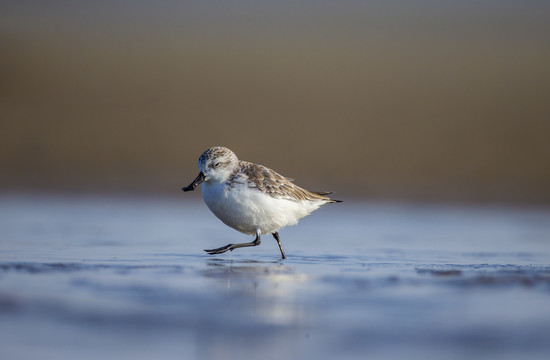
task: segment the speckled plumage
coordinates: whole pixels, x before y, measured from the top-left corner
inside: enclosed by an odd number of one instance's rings
[[[277,234],[278,230],[284,227],[297,224],[298,221],[323,205],[341,201],[328,198],[328,192],[314,192],[306,190],[294,184],[291,180],[264,166],[240,160],[232,151],[224,147],[212,147],[204,152],[200,157],[198,163],[200,171],[199,175],[192,184],[182,190],[187,191],[193,190],[196,186],[204,181],[202,191],[204,201],[212,212],[225,224],[243,233],[256,235],[256,240],[250,243],[240,244],[230,244],[219,249],[205,250],[211,254],[218,254],[238,247],[259,245],[261,234],[273,234],[279,245],[283,259],[285,256]]]
[[[239,161],[239,166],[237,170],[233,172],[231,176],[228,180],[228,186],[232,187],[241,182],[246,182],[249,188],[258,190],[275,198],[288,199],[299,201],[322,201],[333,202],[332,200],[322,195],[327,193],[317,193],[306,190],[292,183],[291,180],[264,166],[244,161]]]

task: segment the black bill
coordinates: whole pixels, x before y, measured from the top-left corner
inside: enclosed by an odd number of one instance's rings
[[[185,192],[190,191],[192,191],[205,180],[205,176],[201,171],[198,176],[196,178],[191,184],[186,187],[184,187],[181,189]]]

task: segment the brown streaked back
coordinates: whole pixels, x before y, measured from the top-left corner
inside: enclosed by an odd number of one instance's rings
[[[309,191],[298,186],[293,183],[287,178],[268,168],[262,165],[252,163],[240,160],[239,165],[240,171],[236,171],[230,178],[230,182],[234,181],[238,183],[247,182],[249,187],[257,189],[275,198],[283,198],[298,201],[323,201],[327,203],[342,202],[338,200],[333,200],[325,196],[332,192],[315,192]]]

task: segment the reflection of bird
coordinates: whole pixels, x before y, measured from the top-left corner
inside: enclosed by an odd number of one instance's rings
[[[212,147],[204,152],[200,157],[198,163],[200,172],[196,179],[182,191],[192,191],[195,187],[204,182],[202,190],[203,198],[210,210],[225,224],[243,233],[256,235],[255,241],[247,243],[229,244],[222,247],[205,251],[210,254],[219,254],[242,247],[255,246],[260,245],[260,235],[271,233],[277,241],[283,260],[285,256],[277,231],[284,227],[297,224],[298,220],[308,215],[321,206],[329,203],[342,202],[325,197],[331,192],[313,192],[303,189],[292,183],[290,179],[284,177],[264,166],[239,160],[232,151],[224,147]]]

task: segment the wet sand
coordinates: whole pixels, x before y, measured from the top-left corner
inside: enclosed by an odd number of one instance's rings
[[[550,354],[550,212],[549,208],[428,205],[348,202],[323,208],[297,225],[280,232],[288,259],[281,262],[276,242],[266,236],[260,246],[212,257],[201,250],[250,239],[221,224],[195,196],[167,198],[11,195],[0,195],[0,348],[4,359],[66,358],[201,359],[304,359],[425,358],[546,359]]]

